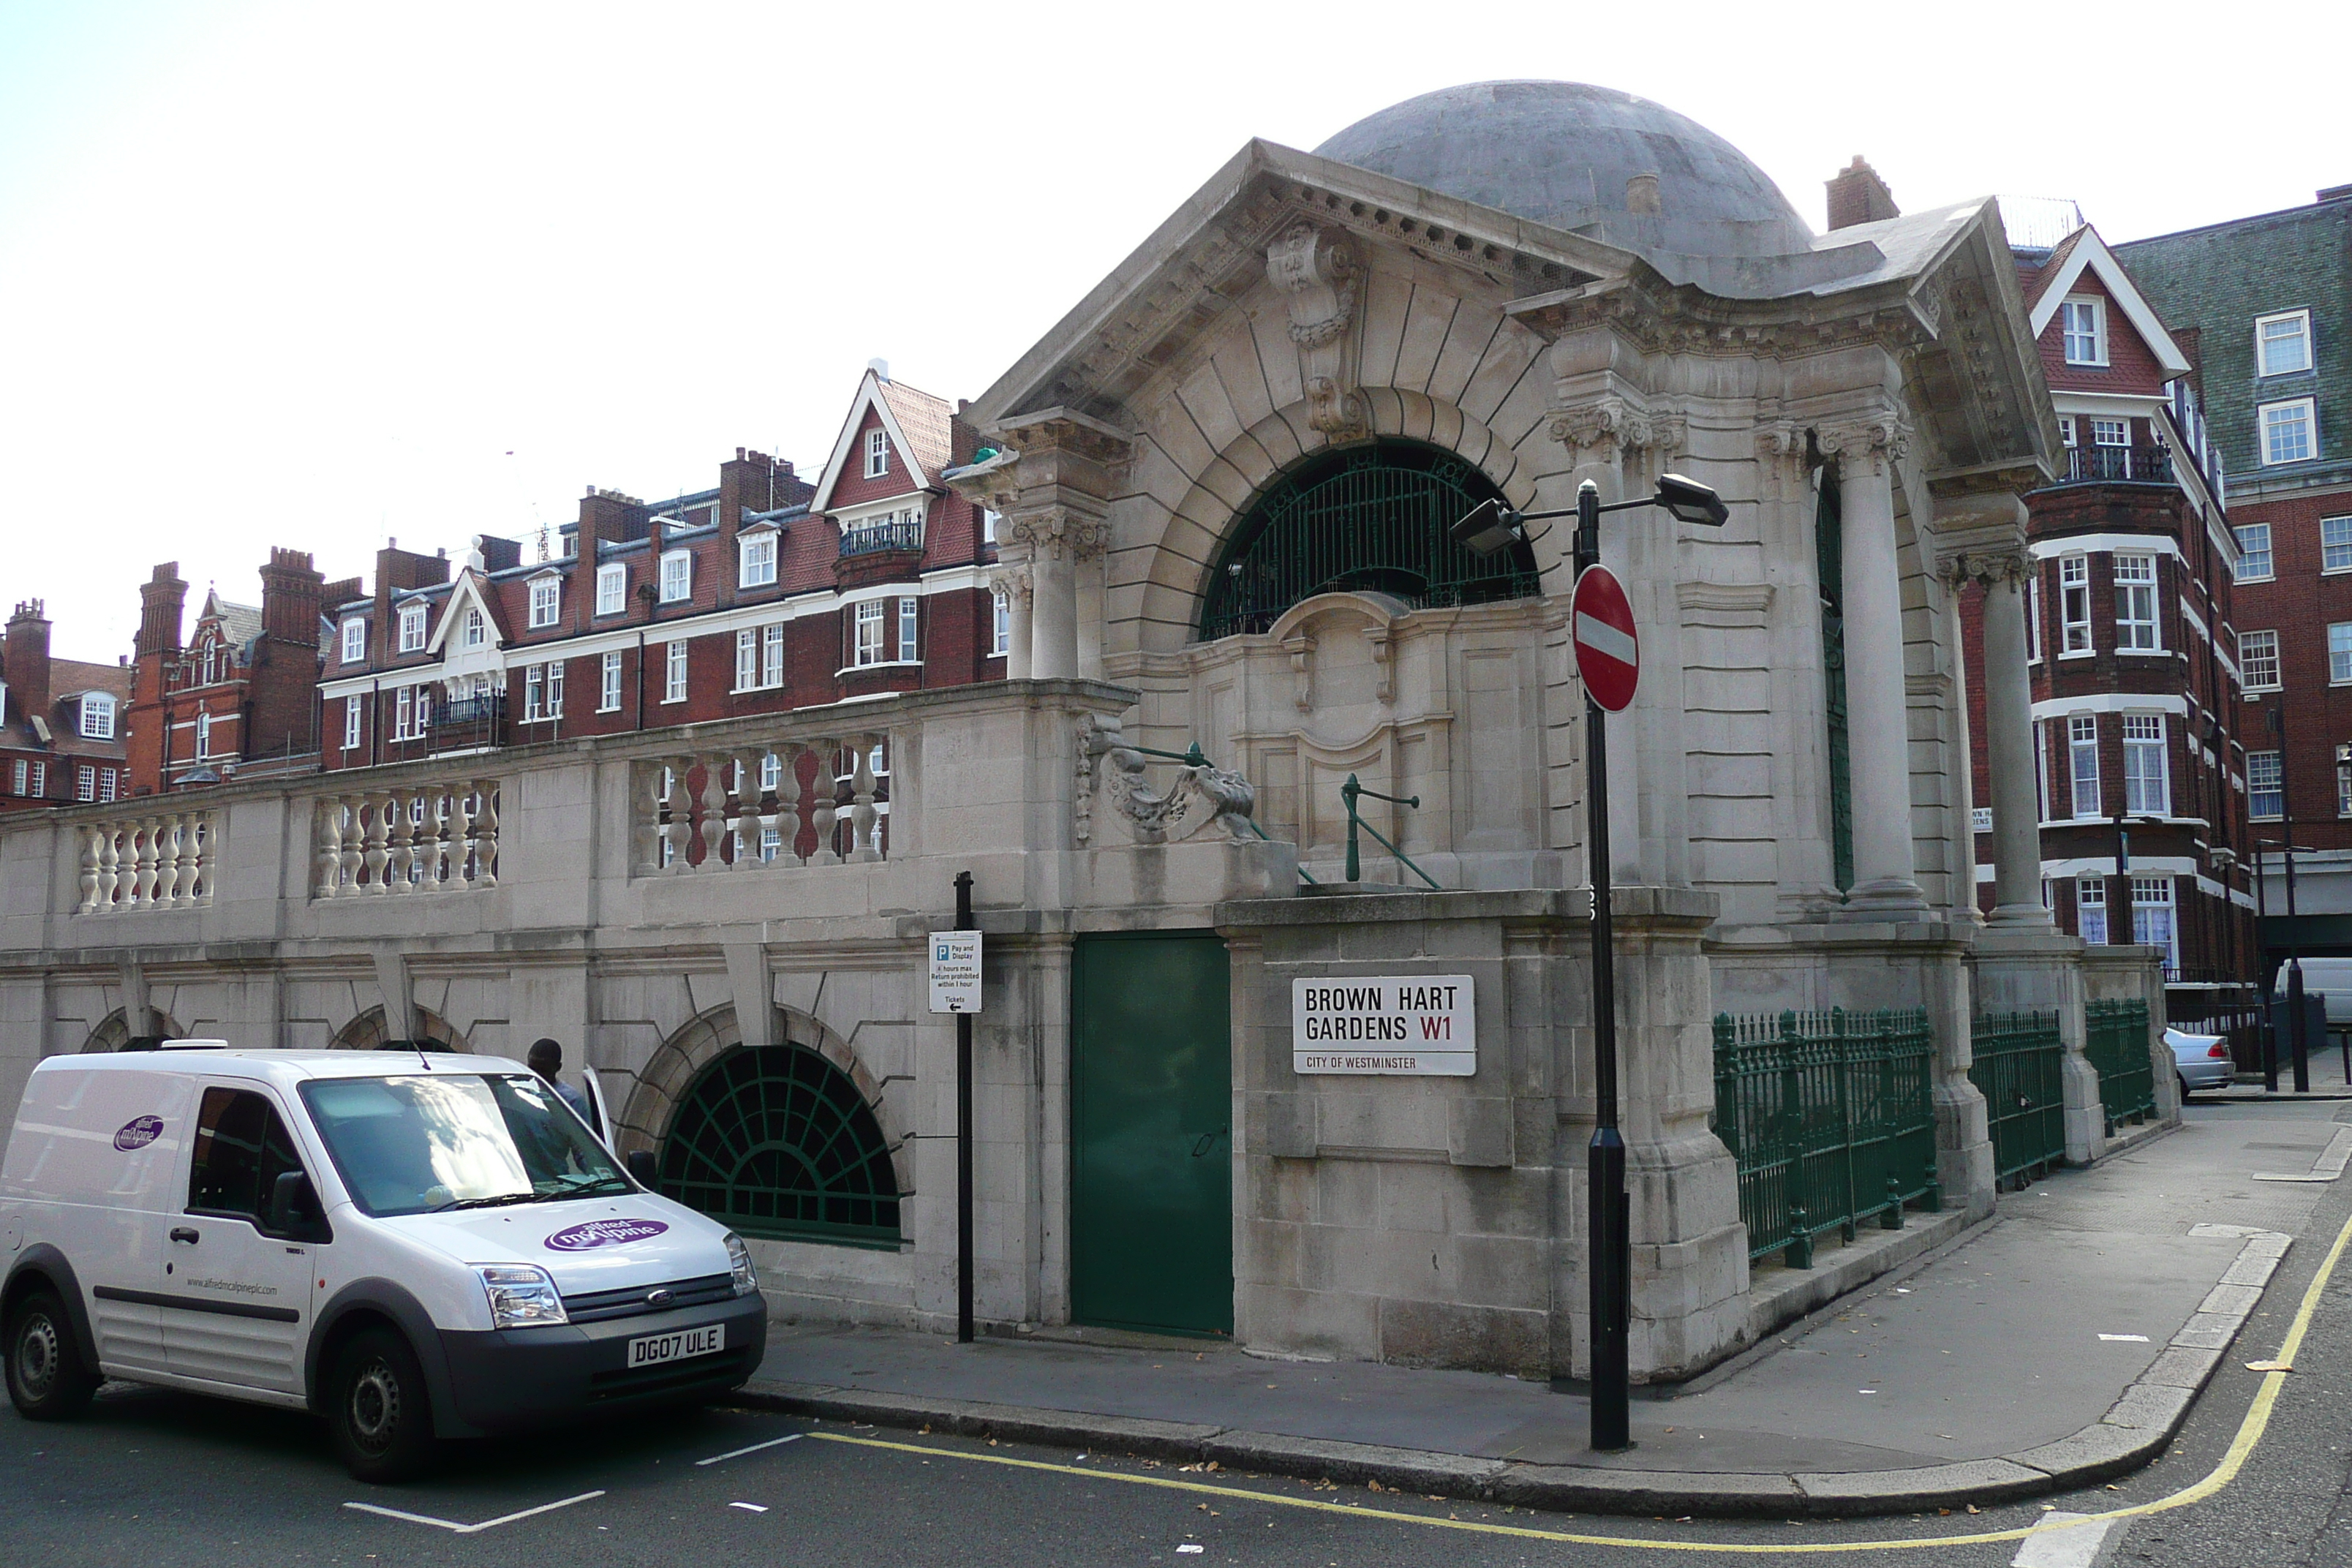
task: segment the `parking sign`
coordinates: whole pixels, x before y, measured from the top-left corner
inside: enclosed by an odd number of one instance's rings
[[[929,1010],[936,1014],[976,1014],[982,1011],[982,933],[976,930],[933,932],[929,938]]]

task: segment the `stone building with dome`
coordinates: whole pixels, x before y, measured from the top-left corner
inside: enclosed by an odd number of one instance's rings
[[[1640,496],[1669,470],[1719,490],[1730,521],[1700,531],[1643,510],[1608,519],[1601,554],[1625,581],[1642,634],[1642,686],[1610,749],[1616,963],[1633,1211],[1634,1375],[1686,1377],[1886,1259],[1808,1272],[1810,1239],[1854,1241],[1858,1216],[1925,1240],[1992,1207],[1998,1173],[1969,1046],[1979,1014],[2049,1008],[2068,1030],[2067,1148],[2087,1157],[2104,1134],[2081,1037],[2084,998],[2152,987],[2137,949],[2086,955],[2042,907],[2022,598],[2025,494],[2051,474],[2059,434],[1998,213],[1990,199],[1813,234],[1767,177],[1723,140],[1661,105],[1580,84],[1495,81],[1425,95],[1359,121],[1311,153],[1253,141],[1217,171],[967,411],[981,443],[940,481],[995,517],[1006,679],[293,784],[226,786],[121,893],[122,823],[94,811],[0,832],[0,1027],[9,1067],[168,1015],[198,1032],[295,1045],[358,1028],[509,1052],[540,1033],[579,1043],[622,1114],[622,1140],[753,1238],[779,1315],[939,1326],[956,1303],[954,1030],[926,1005],[924,953],[967,869],[987,947],[974,1129],[978,1315],[993,1326],[1202,1333],[1270,1352],[1574,1376],[1585,1372],[1584,1152],[1594,1121],[1581,695],[1566,620],[1566,531],[1483,558],[1453,542],[1447,525],[1483,500],[1530,511]],[[1838,1215],[1750,1204],[1716,1019],[1838,1010],[1908,1020],[1876,1048],[1877,1163]],[[1983,587],[1985,734],[1969,734],[1958,595]],[[1381,1040],[1409,994],[1426,1049],[1313,1050],[1308,1040]],[[1971,809],[1992,809],[1995,907],[1977,913]],[[870,756],[887,755],[890,836],[878,838]],[[1990,753],[1994,799],[1971,800],[1970,748]],[[746,839],[793,846],[772,859],[729,853]]]

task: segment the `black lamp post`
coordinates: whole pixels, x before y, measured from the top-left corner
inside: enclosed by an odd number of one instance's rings
[[[2289,931],[2287,971],[2288,1029],[2295,1093],[2309,1091],[2308,1046],[2304,1011],[2304,987],[2299,958],[2300,936],[2297,917],[2295,868],[2287,730],[2283,700],[2270,705],[2267,711],[2270,731],[2279,750],[2282,830],[2286,841],[2283,845]],[[2266,1089],[2275,1090],[2275,1068],[2267,1072]]]
[[[1620,1131],[1606,755],[1606,714],[1588,692],[1586,716],[1589,868],[1593,901],[1591,930],[1595,1041],[1596,1126],[1588,1150],[1588,1273],[1591,1367],[1591,1444],[1598,1451],[1615,1452],[1629,1448],[1630,1202],[1625,1186],[1625,1146]],[[1523,523],[1574,515],[1573,566],[1579,574],[1600,561],[1599,521],[1602,513],[1657,505],[1685,523],[1721,527],[1728,519],[1727,508],[1715,489],[1681,476],[1664,475],[1651,497],[1603,505],[1592,480],[1581,482],[1575,509],[1522,514],[1489,500],[1451,527],[1452,538],[1480,556],[1528,542]]]

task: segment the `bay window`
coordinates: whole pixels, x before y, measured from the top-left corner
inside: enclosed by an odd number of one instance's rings
[[[2096,715],[2077,713],[2068,719],[2069,733],[2071,790],[2070,811],[2074,819],[2096,818],[2104,815],[2101,798]]]
[[[2060,558],[2062,641],[2062,657],[2089,656],[2093,651],[2087,556],[2076,554]]]
[[[2126,811],[2132,815],[2169,816],[2168,770],[2164,718],[2161,714],[2125,714],[2122,721],[2123,735]]]
[[[2153,554],[2116,553],[2113,558],[2116,614],[2116,640],[2119,652],[2158,652],[2161,647],[2156,611],[2157,561]]]

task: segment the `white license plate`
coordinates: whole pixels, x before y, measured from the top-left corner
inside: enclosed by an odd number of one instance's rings
[[[717,1352],[724,1348],[724,1324],[713,1324],[699,1328],[633,1339],[628,1343],[627,1367],[632,1369]]]

